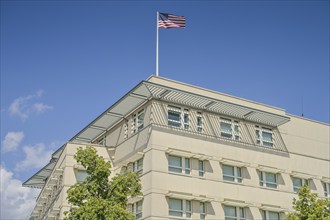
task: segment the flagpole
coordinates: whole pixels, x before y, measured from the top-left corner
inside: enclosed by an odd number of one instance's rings
[[[157,28],[156,37],[156,76],[159,76],[158,59],[158,46],[159,30],[158,23],[159,17],[159,13],[157,10],[157,20],[156,24]]]

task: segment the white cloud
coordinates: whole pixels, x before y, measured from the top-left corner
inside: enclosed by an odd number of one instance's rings
[[[53,109],[53,107],[42,103],[36,103],[33,105],[33,109],[38,113],[44,112],[44,111]]]
[[[10,114],[13,115],[20,117],[22,121],[24,121],[28,119],[30,114],[33,113],[39,113],[43,112],[47,110],[53,109],[53,107],[40,102],[36,102],[37,99],[41,98],[43,94],[43,90],[39,90],[34,94],[17,98],[12,102],[8,109]]]
[[[28,219],[35,205],[36,196],[39,194],[40,190],[23,187],[21,181],[13,177],[13,173],[8,170],[4,167],[0,165],[0,176],[1,174],[0,183],[1,205],[0,219]]]
[[[17,164],[15,170],[18,172],[24,171],[31,168],[40,168],[44,166],[48,163],[51,158],[51,154],[53,153],[53,150],[47,150],[44,144],[40,143],[33,146],[27,146],[23,147],[23,150],[25,154],[25,159]]]
[[[15,151],[23,139],[24,137],[24,132],[8,132],[5,137],[5,138],[2,142],[2,151],[5,152]]]

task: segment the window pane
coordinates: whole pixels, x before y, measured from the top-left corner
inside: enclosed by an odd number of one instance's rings
[[[169,155],[169,165],[172,166],[178,167],[182,167],[182,164],[181,157]]]
[[[239,167],[237,167],[237,175],[238,177],[242,177],[241,168]]]
[[[190,174],[190,159],[189,158],[185,158],[185,174]]]
[[[182,217],[183,215],[183,213],[178,211],[171,211],[170,209],[169,214],[171,216],[175,216]]]
[[[273,212],[269,211],[269,220],[279,220],[279,213],[275,212]]]
[[[272,133],[270,133],[263,131],[262,136],[263,136],[263,140],[268,142],[272,142]]]
[[[230,176],[234,176],[234,167],[226,165],[221,166],[223,167],[223,174],[226,175]]]
[[[168,114],[168,119],[176,121],[180,121],[180,113],[171,111],[169,111]]]
[[[225,211],[224,209],[225,213],[225,217],[234,217],[238,216],[236,214],[236,207],[226,206],[225,207]]]
[[[77,170],[75,173],[77,183],[80,183],[84,181],[88,176],[87,172],[84,170]]]
[[[294,191],[297,191],[299,187],[303,186],[302,185],[302,179],[298,178],[293,178],[293,185],[296,190]]]
[[[182,211],[183,210],[182,201],[183,200],[170,198],[169,201],[169,209],[172,210]]]
[[[191,201],[186,201],[186,210],[187,212],[191,212]]]
[[[180,168],[169,167],[169,171],[172,172],[178,173],[182,173],[182,169]]]
[[[268,173],[266,173],[266,182],[271,183],[276,183],[276,174]]]
[[[262,210],[262,220],[267,220],[266,211]]]
[[[239,217],[242,219],[244,219],[244,208],[241,208],[240,206],[239,211]]]

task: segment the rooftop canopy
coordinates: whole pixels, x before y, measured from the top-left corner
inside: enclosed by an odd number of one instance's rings
[[[291,119],[285,116],[271,113],[216,99],[211,98],[194,93],[189,92],[146,81],[142,81],[124,96],[83,129],[70,140],[71,142],[92,143],[127,116],[137,108],[149,100],[154,99],[166,101],[212,112],[237,118],[238,119],[249,121],[274,127],[276,127],[289,121]],[[39,171],[23,184],[23,186],[42,188],[52,171],[57,160],[62,151],[63,146],[53,154],[52,159],[46,166]]]

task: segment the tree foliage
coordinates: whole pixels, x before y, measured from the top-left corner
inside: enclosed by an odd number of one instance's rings
[[[330,200],[328,199],[319,199],[317,198],[317,194],[311,192],[308,186],[304,185],[304,186],[300,187],[298,193],[298,199],[294,198],[293,201],[293,208],[294,208],[296,212],[295,213],[291,213],[286,216],[286,220],[330,220]]]
[[[96,149],[92,147],[87,147],[84,149],[80,147],[74,157],[86,170],[88,176],[83,182],[77,183],[69,188],[67,192],[68,194],[68,202],[73,205],[66,214],[65,220],[94,220],[131,220],[135,219],[132,213],[127,210],[128,197],[133,197],[141,194],[141,186],[139,176],[135,173],[131,172],[121,175],[117,175],[109,181],[110,171],[110,161],[106,162],[101,156],[97,155]]]

